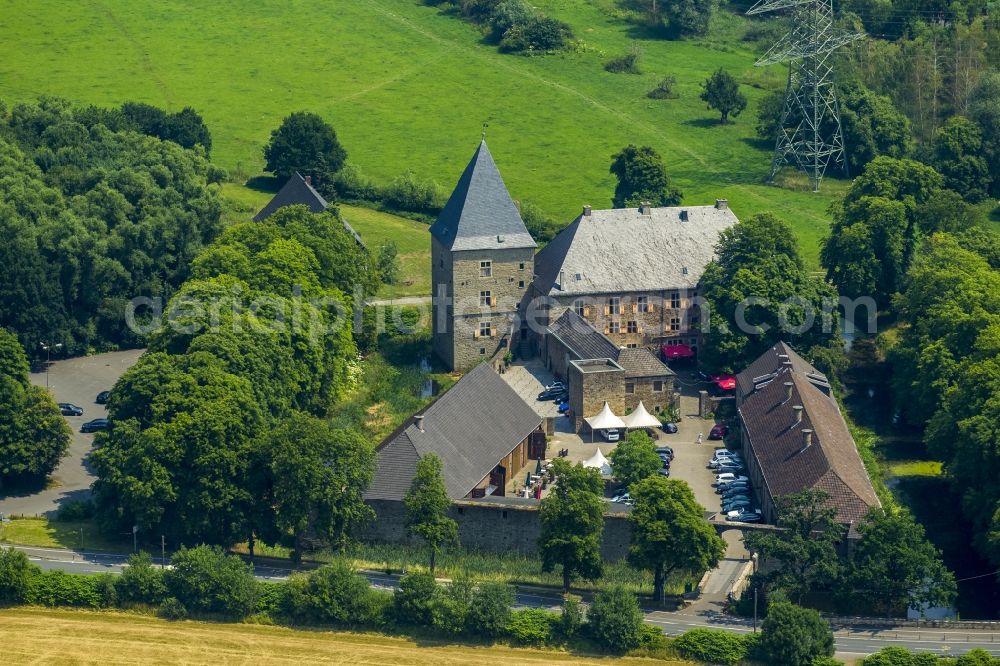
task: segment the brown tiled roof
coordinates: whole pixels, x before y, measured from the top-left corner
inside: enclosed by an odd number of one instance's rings
[[[405,495],[414,476],[419,458],[433,452],[442,459],[444,481],[449,497],[456,499],[464,497],[508,454],[541,423],[540,416],[487,364],[481,364],[472,370],[423,411],[423,430],[419,429],[412,416],[379,446],[376,472],[372,483],[365,495],[366,499],[400,500]]]
[[[780,372],[788,369],[800,373],[813,376],[821,383],[828,383],[827,378],[814,367],[800,356],[786,343],[779,341],[776,345],[760,356],[745,369],[736,376],[737,382],[737,395],[742,399],[754,391],[755,379],[759,383],[773,379]],[[790,365],[784,365],[785,360],[790,361]]]
[[[768,494],[774,498],[812,488],[822,490],[831,496],[831,504],[836,507],[839,523],[850,524],[862,518],[870,508],[880,505],[853,439],[835,400],[805,372],[785,369],[778,377],[744,398],[739,410],[742,422],[747,431],[751,455],[759,462]],[[806,447],[804,429],[813,430],[811,444]],[[803,406],[801,423],[796,424],[796,405]],[[787,397],[786,383],[791,383],[791,398]]]

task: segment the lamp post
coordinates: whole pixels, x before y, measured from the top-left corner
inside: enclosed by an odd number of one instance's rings
[[[754,634],[757,630],[758,604],[758,584],[756,580],[754,580],[754,604],[753,627]],[[756,576],[758,567],[758,560],[759,558],[758,553],[754,552],[751,556],[751,560],[753,565],[753,575]]]
[[[46,388],[49,389],[49,369],[50,361],[51,349],[58,349],[63,347],[62,343],[58,343],[54,345],[50,345],[44,342],[40,343],[42,348],[46,351],[46,364],[45,368],[46,384]]]

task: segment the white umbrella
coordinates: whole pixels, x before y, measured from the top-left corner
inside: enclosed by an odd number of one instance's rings
[[[640,401],[636,409],[632,412],[622,417],[622,420],[627,428],[631,429],[640,428],[658,428],[661,424],[660,420],[650,414],[646,409],[641,401]]]

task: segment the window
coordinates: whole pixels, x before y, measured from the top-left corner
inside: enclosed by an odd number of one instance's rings
[[[681,322],[680,318],[671,318],[670,323],[670,331],[675,332],[680,331],[681,327]]]
[[[610,321],[608,328],[608,332],[614,334],[619,334],[621,331],[620,321]]]
[[[663,388],[663,384],[662,380],[657,380],[653,382],[653,391],[656,392],[662,392]]]
[[[637,299],[638,312],[646,313],[650,311],[649,309],[648,296],[638,296]]]
[[[522,290],[525,286],[525,282],[522,280],[521,279],[518,283],[518,287]]]
[[[634,394],[635,392],[635,384],[633,383],[626,383],[625,386],[625,393],[628,394]]]
[[[480,277],[492,277],[492,262],[488,260],[480,261]]]
[[[488,307],[494,304],[491,295],[491,291],[486,290],[484,291],[480,291],[480,307]]]
[[[634,334],[638,332],[638,328],[637,323],[634,319],[627,322],[627,332],[630,334]]]
[[[482,321],[479,325],[479,337],[487,338],[492,337],[492,325],[491,321]]]
[[[608,314],[615,314],[620,313],[620,297],[610,297],[608,300]]]
[[[482,355],[485,356],[486,352],[486,348],[480,348],[479,352],[481,356]]]
[[[506,510],[501,511],[502,519],[507,519],[508,515]]]
[[[628,343],[627,345],[626,343],[626,348],[633,349],[638,348],[638,344],[636,343]]]
[[[679,292],[672,292],[670,295],[670,307],[676,309],[681,307],[681,298]]]
[[[519,270],[524,270],[525,268],[525,264],[526,263],[522,262],[520,263],[519,264]]]
[[[583,299],[579,299],[574,301],[573,307],[576,314],[581,317],[585,317],[586,308]]]

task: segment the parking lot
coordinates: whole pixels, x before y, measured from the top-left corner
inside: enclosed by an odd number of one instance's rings
[[[45,387],[47,383],[56,401],[73,403],[83,409],[83,416],[66,417],[72,431],[70,449],[53,474],[49,486],[33,494],[0,495],[0,513],[11,515],[42,515],[56,510],[62,502],[73,499],[86,499],[90,494],[90,486],[94,479],[87,458],[92,448],[94,435],[79,432],[81,424],[89,420],[107,417],[106,407],[95,403],[96,394],[111,389],[119,377],[138,360],[143,350],[130,350],[57,361],[53,361],[48,372],[33,372],[30,377],[32,384]]]

